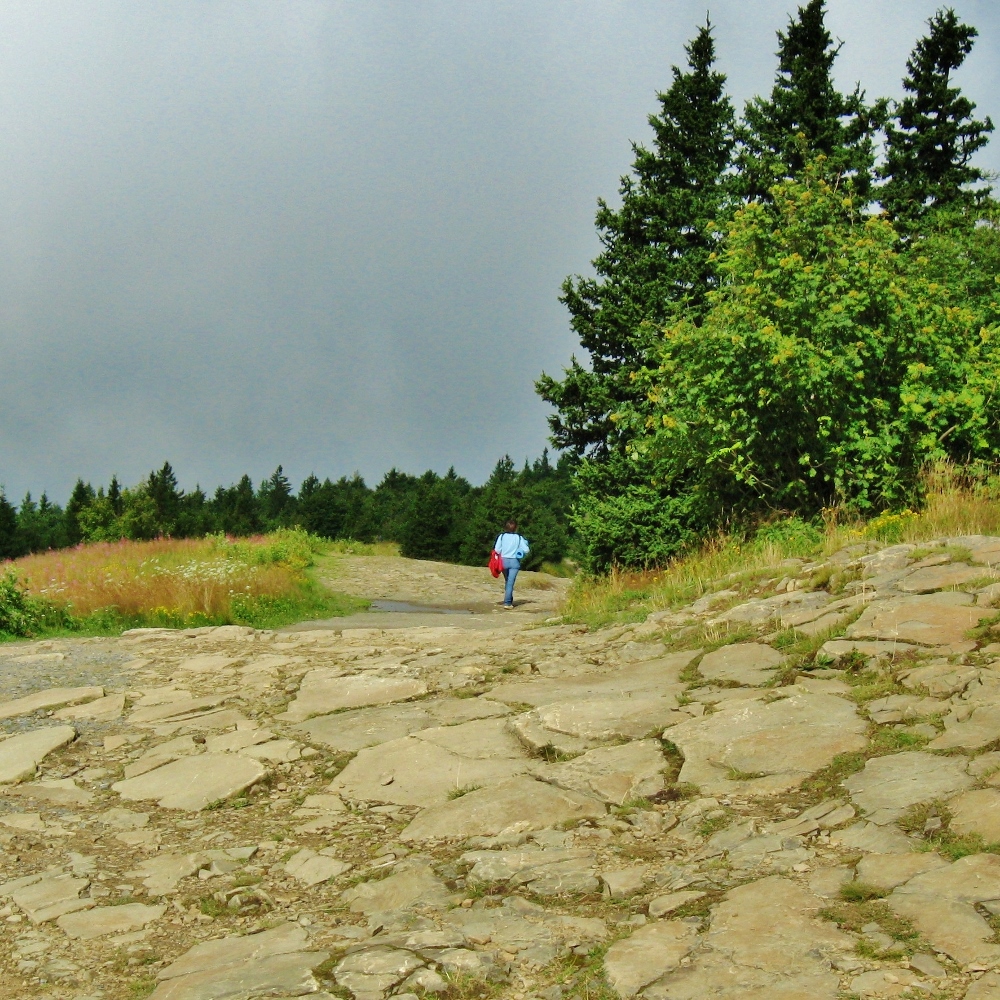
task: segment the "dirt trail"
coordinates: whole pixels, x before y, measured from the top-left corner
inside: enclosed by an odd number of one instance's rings
[[[394,557],[332,556],[320,562],[319,575],[331,588],[357,596],[487,613],[495,612],[503,597],[503,578],[494,579],[486,568]],[[556,612],[569,585],[569,581],[540,573],[523,571],[518,576],[515,589],[516,604],[519,611],[535,614]]]
[[[0,997],[66,1000],[247,1000],[252,997],[508,997],[512,1000],[631,997],[668,1000],[925,996],[990,1000],[1000,997],[1000,857],[983,849],[1000,840],[1000,648],[992,632],[1000,539],[963,537],[923,547],[855,545],[815,564],[791,560],[741,594],[727,589],[638,624],[600,630],[548,624],[566,582],[521,580],[522,611],[497,612],[498,586],[484,570],[396,559],[342,557],[323,569],[334,587],[364,596],[474,610],[470,616],[436,615],[417,627],[326,627],[274,633],[236,627],[139,630],[117,637],[0,646]]]

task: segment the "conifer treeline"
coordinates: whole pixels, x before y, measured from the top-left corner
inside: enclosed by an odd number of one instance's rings
[[[44,495],[36,502],[29,493],[16,509],[0,490],[0,560],[91,541],[169,537],[198,537],[212,533],[245,536],[296,525],[326,538],[369,542],[383,540],[399,542],[403,555],[477,565],[486,562],[495,534],[513,516],[533,545],[526,568],[536,568],[544,562],[560,562],[570,546],[568,522],[573,460],[567,455],[552,465],[547,454],[518,470],[508,455],[498,462],[485,485],[476,488],[452,469],[442,477],[430,470],[418,477],[392,469],[374,489],[357,474],[334,481],[309,475],[296,492],[280,466],[255,488],[249,475],[209,496],[201,488],[183,491],[169,462],[134,487],[122,487],[115,476],[106,489],[78,480],[64,509]]]

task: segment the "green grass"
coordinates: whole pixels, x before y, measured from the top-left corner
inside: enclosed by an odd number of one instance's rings
[[[296,593],[285,597],[263,597],[234,600],[232,613],[227,615],[206,615],[200,614],[176,615],[159,609],[139,614],[122,614],[113,608],[101,609],[78,618],[55,607],[40,608],[39,623],[29,636],[18,636],[0,631],[0,642],[96,636],[116,636],[129,629],[155,627],[179,629],[234,624],[261,630],[279,628],[305,621],[347,616],[367,610],[371,602],[350,595],[330,591],[314,580],[307,580]]]
[[[1000,854],[1000,843],[986,841],[981,835],[973,833],[962,834],[948,829],[953,815],[945,802],[934,801],[912,805],[897,822],[901,829],[908,833],[920,835],[924,838],[924,850],[933,850],[952,861],[974,854],[985,853]],[[924,833],[925,824],[930,817],[937,817],[941,819],[941,829]]]
[[[727,776],[728,780],[737,781],[746,781],[755,780],[766,776],[766,772],[750,772],[742,771],[734,767],[727,768]]]
[[[876,731],[871,735],[869,756],[881,756],[906,751],[919,750],[929,742],[928,737],[886,727],[878,727]]]
[[[844,793],[841,787],[843,781],[852,774],[859,772],[864,768],[867,758],[863,751],[838,754],[830,764],[804,781],[801,786],[801,790],[809,800],[817,802],[829,797]]]
[[[919,935],[909,921],[896,915],[884,901],[872,898],[867,900],[849,901],[845,900],[820,910],[820,916],[838,924],[842,929],[856,933],[862,933],[861,928],[872,921],[878,923],[884,932],[900,944],[902,950],[911,954],[919,945]]]
[[[853,688],[846,696],[857,704],[863,706],[873,701],[895,694],[914,694],[895,679],[894,675],[871,671],[866,671],[860,674],[847,673],[844,678]]]
[[[198,903],[199,910],[204,915],[216,918],[233,913],[226,906],[213,896],[207,896],[201,898]]]
[[[572,954],[563,959],[560,965],[551,967],[554,974],[554,982],[562,986],[564,1000],[620,1000],[619,996],[608,983],[604,975],[603,959],[613,941],[608,941],[591,949],[584,957]],[[623,933],[616,933],[615,939],[627,936]]]
[[[565,558],[557,563],[546,561],[541,564],[537,571],[555,577],[573,579],[579,572],[579,565],[572,560]]]
[[[484,786],[476,784],[472,784],[452,789],[448,792],[447,799],[452,800],[457,799],[471,792],[481,789]]]
[[[731,816],[728,812],[726,815],[712,817],[704,820],[699,824],[698,829],[699,834],[706,837],[710,836],[714,833],[726,828],[729,824]]]
[[[394,542],[379,542],[369,543],[346,539],[325,542],[323,555],[343,555],[399,557],[399,544]]]
[[[884,897],[889,893],[880,887],[857,881],[851,881],[841,886],[840,897],[843,901],[853,903],[866,902]]]

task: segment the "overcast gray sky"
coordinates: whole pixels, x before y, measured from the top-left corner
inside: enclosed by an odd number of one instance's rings
[[[708,5],[716,25],[719,57],[738,105],[773,82],[775,35],[796,5],[784,0],[295,0],[163,0],[159,3],[7,0],[0,8],[0,481],[15,502],[29,489],[63,501],[76,477],[132,483],[169,458],[184,486],[228,484],[247,470],[256,481],[281,462],[296,485],[310,471],[335,477],[358,470],[373,483],[392,465],[412,472],[449,467],[480,482],[500,455],[535,456],[546,443],[545,407],[532,392],[539,371],[559,371],[576,347],[557,291],[566,274],[584,272],[599,248],[592,221],[597,196],[613,197],[631,158],[629,141],[648,139],[646,119]],[[904,62],[936,0],[829,0],[828,25],[844,43],[836,74],[845,90],[859,80],[871,95],[899,95]],[[960,80],[981,111],[1000,123],[1000,3],[966,0],[955,7],[981,34]],[[1000,137],[979,161],[1000,170]]]

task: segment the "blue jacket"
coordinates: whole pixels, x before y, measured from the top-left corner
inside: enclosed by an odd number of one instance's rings
[[[514,559],[521,560],[529,551],[529,543],[521,534],[504,532],[497,536],[494,547],[503,559]]]

